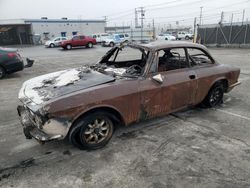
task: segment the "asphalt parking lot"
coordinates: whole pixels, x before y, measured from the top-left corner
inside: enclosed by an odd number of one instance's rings
[[[219,62],[236,66],[241,68],[240,80],[242,84],[229,93],[225,95],[224,104],[214,109],[194,108],[131,126],[119,128],[115,133],[109,144],[105,148],[93,151],[81,151],[73,147],[66,141],[56,141],[40,145],[34,140],[25,140],[16,110],[18,92],[23,82],[30,78],[47,73],[88,64],[94,64],[109,49],[97,46],[93,49],[76,49],[69,51],[64,51],[57,48],[53,49],[46,49],[42,46],[20,48],[20,55],[36,60],[34,66],[23,71],[8,76],[0,81],[1,93],[0,112],[0,187],[132,187],[186,187],[190,188],[199,187],[250,187],[250,53],[250,49],[233,49],[211,48],[210,52]]]

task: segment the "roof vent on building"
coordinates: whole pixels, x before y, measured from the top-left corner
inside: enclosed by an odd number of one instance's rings
[[[67,17],[62,17],[61,19],[65,20],[69,19]]]
[[[41,17],[41,19],[46,19],[47,21],[48,17]]]

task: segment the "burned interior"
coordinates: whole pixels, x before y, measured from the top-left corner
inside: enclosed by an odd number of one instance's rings
[[[100,61],[96,64],[97,65],[90,67],[102,73],[111,75],[117,78],[126,77],[137,77],[143,74],[144,72],[146,63],[147,63],[149,52],[142,48],[136,47],[132,45],[123,45],[121,46],[112,48],[112,49],[108,51]]]

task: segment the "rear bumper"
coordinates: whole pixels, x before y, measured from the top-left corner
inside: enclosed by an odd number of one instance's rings
[[[49,134],[45,129],[41,128],[40,128],[35,124],[34,120],[32,120],[29,110],[27,109],[23,106],[19,105],[17,108],[18,114],[23,128],[23,132],[27,139],[35,138],[36,140],[41,141],[43,142],[52,140],[56,140],[64,138],[65,137],[61,134]]]
[[[23,61],[13,61],[9,63],[8,66],[7,68],[6,66],[6,71],[8,74],[16,72],[21,71],[24,69],[24,65]]]
[[[230,92],[234,87],[240,85],[242,83],[238,81],[238,82],[235,83],[229,86],[226,92]]]

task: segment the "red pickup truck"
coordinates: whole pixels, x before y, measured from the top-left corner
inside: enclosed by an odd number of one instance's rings
[[[85,46],[88,48],[92,48],[97,42],[96,43],[96,39],[93,38],[88,36],[80,35],[76,35],[78,36],[73,36],[72,38],[68,40],[62,41],[60,45],[63,49],[67,49],[68,50],[72,49],[72,47]]]

